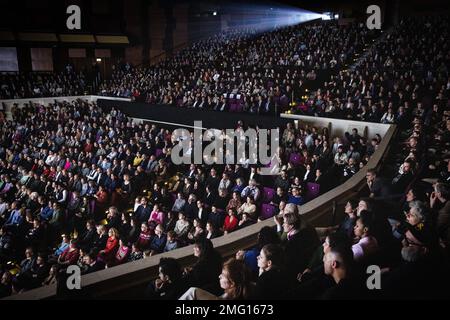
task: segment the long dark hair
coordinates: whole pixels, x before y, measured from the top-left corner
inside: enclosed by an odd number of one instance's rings
[[[270,244],[278,244],[280,243],[280,239],[275,229],[268,226],[266,226],[262,228],[258,234],[258,240],[257,247],[260,251],[265,245]]]
[[[215,251],[212,243],[211,240],[204,238],[202,238],[195,241],[194,245],[198,247],[200,252],[199,258],[199,262],[200,261],[204,260],[211,256],[215,254]]]

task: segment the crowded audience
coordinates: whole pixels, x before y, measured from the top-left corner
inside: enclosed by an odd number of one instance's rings
[[[344,27],[332,21],[323,21],[281,28],[262,33],[255,29],[232,30],[198,42],[156,65],[148,68],[134,68],[127,64],[117,65],[112,80],[103,82],[98,94],[111,96],[126,97],[154,104],[166,104],[183,107],[188,107],[221,111],[242,111],[258,114],[278,114],[288,109],[290,103],[295,99],[301,98],[306,91],[320,79],[324,79],[331,73],[335,73],[347,63],[355,53],[362,52],[364,47],[377,33],[355,23]]]
[[[341,70],[347,59],[368,44],[367,29],[358,26],[338,27],[331,23],[291,27],[258,36],[249,32],[236,32],[198,43],[159,65],[147,69],[119,68],[110,83],[104,83],[101,94],[142,98],[149,102],[225,111],[232,109],[229,94],[242,98],[243,110],[256,113],[282,111],[294,99],[298,105],[292,107],[295,113],[398,125],[398,132],[390,142],[393,146],[380,167],[367,169],[366,184],[359,194],[343,204],[339,224],[315,229],[302,216],[302,205],[313,198],[311,187],[316,186],[324,193],[349,179],[365,165],[381,143],[381,136],[367,137],[355,128],[341,137],[332,137],[327,129],[291,123],[280,129],[280,147],[275,154],[280,164],[279,174],[267,177],[259,174],[260,165],[173,165],[170,152],[177,143],[168,129],[149,123],[135,123],[118,110],[102,110],[92,103],[82,101],[54,103],[47,106],[32,104],[12,110],[13,119],[0,128],[0,233],[1,295],[5,296],[53,283],[56,275],[72,264],[80,265],[84,274],[162,253],[191,244],[197,262],[183,270],[177,261],[161,257],[159,278],[148,285],[145,295],[152,299],[290,299],[441,298],[447,283],[450,246],[449,198],[449,143],[450,119],[448,98],[450,86],[446,53],[448,45],[443,30],[448,30],[448,18],[437,16],[402,20],[384,39],[371,47],[369,55],[355,69]],[[225,263],[210,241],[265,219],[273,219],[277,227],[261,230],[256,247],[240,251]],[[371,290],[366,286],[367,266],[380,266],[382,290]],[[328,79],[315,90],[306,88],[325,69]],[[301,71],[288,71],[290,66],[299,66]],[[284,68],[281,77],[275,70]]]
[[[0,74],[0,99],[13,99],[28,98],[47,97],[74,96],[85,95],[89,85],[86,75],[82,72],[78,73],[75,72],[72,65],[68,64],[63,72],[59,73],[37,73],[33,72],[25,73],[14,73]]]

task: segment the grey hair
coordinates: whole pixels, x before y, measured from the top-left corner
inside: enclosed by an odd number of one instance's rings
[[[443,198],[448,199],[449,197],[449,188],[447,184],[441,183],[437,183],[435,186],[435,191],[436,193],[440,193]]]
[[[296,204],[292,203],[287,203],[289,204],[286,204],[284,212],[287,213],[289,212],[290,213],[297,215],[299,214],[298,206]]]
[[[419,201],[413,201],[412,205],[411,203],[410,206],[411,210],[411,214],[415,216],[419,219],[422,220],[424,219],[424,215],[423,204]]]

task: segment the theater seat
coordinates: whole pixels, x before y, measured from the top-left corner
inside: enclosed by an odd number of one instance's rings
[[[289,161],[292,165],[297,166],[301,164],[301,155],[297,153],[291,153],[289,159]]]
[[[161,149],[156,149],[155,154],[155,155],[157,158],[161,155],[163,154],[163,150]]]
[[[306,197],[305,195],[306,201],[309,201],[319,196],[320,192],[320,185],[316,183],[308,182],[306,188]]]
[[[272,188],[264,187],[263,190],[263,203],[270,203],[270,202],[273,198],[275,194],[275,190]]]
[[[268,204],[262,204],[261,211],[261,213],[260,218],[263,220],[273,217],[275,215],[275,211],[276,207],[272,205]]]

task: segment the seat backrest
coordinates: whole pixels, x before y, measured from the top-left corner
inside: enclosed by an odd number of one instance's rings
[[[159,157],[163,152],[163,150],[161,149],[156,149],[155,154],[156,157]]]
[[[261,213],[260,218],[263,220],[273,217],[275,214],[275,206],[268,204],[262,204],[261,211]]]
[[[297,153],[291,153],[289,158],[289,162],[294,165],[299,165],[301,162],[301,155]]]
[[[270,202],[273,198],[275,194],[275,190],[272,188],[264,187],[263,190],[263,203],[270,203]]]
[[[319,196],[320,192],[320,185],[316,183],[308,182],[306,188],[306,201],[309,201]]]

